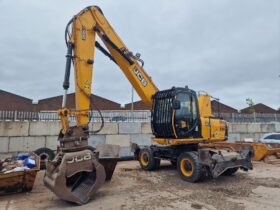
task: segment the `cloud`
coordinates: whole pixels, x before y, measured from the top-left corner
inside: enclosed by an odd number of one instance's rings
[[[145,70],[152,76],[153,80],[160,89],[186,85],[195,90],[205,90],[211,95],[220,98],[222,102],[237,108],[242,108],[246,106],[245,99],[249,97],[256,102],[262,102],[275,108],[280,106],[280,51],[280,2],[276,0],[267,1],[261,0],[231,1],[222,1],[214,0],[210,1],[182,0],[171,1],[163,0],[147,1],[133,1],[129,0],[117,1],[95,1],[101,8],[109,21],[130,50],[141,53],[145,63]],[[9,91],[37,100],[43,98],[61,94],[64,71],[66,49],[63,36],[66,23],[75,14],[88,5],[93,1],[58,1],[52,0],[39,2],[35,0],[23,1],[15,0],[11,1],[0,1],[1,14],[0,20],[3,25],[0,35],[0,88]],[[93,90],[94,94],[100,95],[121,103],[126,103],[130,101],[131,93],[131,86],[117,66],[112,63],[105,57],[97,51],[95,60]],[[70,88],[73,92],[73,81]]]

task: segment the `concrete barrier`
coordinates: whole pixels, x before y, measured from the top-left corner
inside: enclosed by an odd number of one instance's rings
[[[29,132],[29,136],[50,136],[57,135],[59,132],[61,128],[60,123],[58,122],[47,122],[49,123],[43,122],[30,122]]]
[[[121,122],[123,123],[119,123],[119,134],[137,134],[141,133],[141,123],[139,122],[132,123],[126,122]]]
[[[29,127],[30,123],[28,122],[8,122],[4,121],[6,122],[0,122],[0,135],[1,137],[18,136],[29,136]]]
[[[5,153],[9,151],[9,138],[7,137],[0,137],[0,146],[1,144],[0,149],[0,153]]]
[[[60,128],[60,124],[57,122],[0,122],[0,153],[22,152],[35,150],[41,147],[47,147],[56,150],[58,143],[57,138]],[[110,123],[105,123],[101,132],[95,135],[91,135],[89,139],[89,145],[95,147],[96,145],[105,143],[110,144],[116,144],[121,146],[121,156],[127,156],[131,154],[130,149],[131,143],[136,143],[142,146],[152,144],[151,138],[152,134],[150,123],[143,122],[145,123],[136,122],[132,123],[126,122],[121,122],[119,123],[114,122]],[[244,138],[251,138],[255,141],[258,141],[264,133],[273,132],[280,132],[280,123],[229,123],[229,141],[237,141],[244,140]],[[101,124],[99,123],[89,124],[91,131],[99,129]]]

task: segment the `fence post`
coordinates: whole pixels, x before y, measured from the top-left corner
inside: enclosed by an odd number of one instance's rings
[[[17,111],[14,111],[14,121],[18,120],[17,119]]]
[[[256,114],[257,113],[253,112],[254,122],[256,122]]]

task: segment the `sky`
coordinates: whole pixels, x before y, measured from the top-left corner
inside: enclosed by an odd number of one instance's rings
[[[0,20],[1,24],[0,43],[0,89],[36,100],[63,94],[62,84],[64,75],[66,47],[64,40],[64,29],[71,17],[87,6],[92,5],[98,5],[103,11],[105,16],[122,39],[130,51],[141,53],[141,57],[145,62],[145,70],[151,77],[160,90],[167,89],[173,86],[186,86],[197,91],[205,91],[214,97],[219,98],[221,102],[238,109],[246,107],[246,98],[251,98],[254,103],[263,103],[275,108],[280,107],[280,0],[152,0],[123,0],[119,1],[111,0],[80,1],[76,0],[0,0]],[[104,97],[122,104],[129,103],[131,99],[131,85],[117,66],[96,50],[93,84],[92,88],[94,94]],[[72,76],[70,92],[74,92]],[[138,100],[137,95],[133,100]]]

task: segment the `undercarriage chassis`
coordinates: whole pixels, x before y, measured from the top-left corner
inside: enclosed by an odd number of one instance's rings
[[[247,171],[253,168],[252,164],[251,159],[253,155],[253,150],[249,147],[240,148],[238,151],[234,151],[228,148],[215,148],[214,146],[209,148],[201,146],[198,144],[184,144],[173,146],[160,146],[154,145],[147,147],[140,147],[136,144],[132,144],[132,152],[134,152],[135,159],[139,161],[142,168],[145,169],[145,167],[142,167],[145,160],[144,158],[142,158],[143,151],[149,151],[150,156],[145,159],[148,161],[152,159],[156,159],[157,161],[164,160],[168,160],[174,165],[176,165],[179,172],[184,167],[186,167],[186,176],[191,175],[189,176],[193,176],[194,172],[190,170],[199,170],[199,174],[197,179],[191,179],[191,182],[195,182],[202,177],[208,176],[209,177],[215,178],[221,175],[230,170],[236,170],[241,169]],[[189,163],[184,164],[179,161],[184,161]],[[196,167],[196,162],[198,163]],[[188,159],[192,159],[188,161]]]

